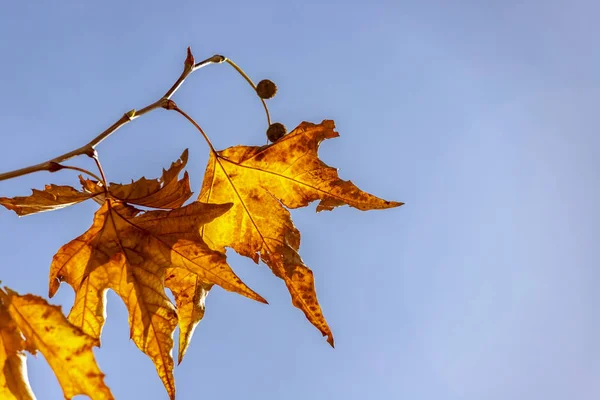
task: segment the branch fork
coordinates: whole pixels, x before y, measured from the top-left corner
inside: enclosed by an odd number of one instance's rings
[[[219,64],[229,60],[221,55],[215,55],[200,62],[196,63],[190,48],[188,46],[186,59],[184,63],[184,68],[180,76],[165,94],[158,100],[138,110],[134,109],[126,113],[118,120],[104,131],[98,135],[85,145],[44,162],[27,167],[3,173],[0,174],[0,181],[2,181],[21,176],[40,171],[44,171],[55,172],[62,169],[72,169],[74,168],[60,165],[63,162],[77,156],[84,155],[94,158],[96,146],[126,124],[158,108],[177,109],[177,106],[170,99],[184,82],[188,76],[199,69],[212,64]],[[168,108],[170,104],[174,104],[174,108]]]

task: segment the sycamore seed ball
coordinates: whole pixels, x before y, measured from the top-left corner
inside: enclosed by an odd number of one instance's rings
[[[256,90],[258,95],[263,99],[269,99],[274,97],[277,91],[277,87],[275,83],[270,80],[266,79],[264,79],[259,82]]]
[[[266,133],[269,140],[270,141],[274,143],[282,137],[287,133],[286,127],[282,124],[278,122],[277,122],[270,125]]]

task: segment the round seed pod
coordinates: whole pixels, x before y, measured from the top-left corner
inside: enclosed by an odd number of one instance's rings
[[[287,133],[287,131],[286,127],[282,124],[278,122],[277,122],[270,125],[266,133],[269,140],[270,141],[274,143],[282,137]]]
[[[256,89],[258,96],[262,98],[263,99],[269,99],[274,97],[277,91],[277,87],[275,83],[270,80],[266,79],[264,79],[259,82]]]

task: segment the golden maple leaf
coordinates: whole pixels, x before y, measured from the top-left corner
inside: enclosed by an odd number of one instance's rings
[[[225,289],[262,302],[267,302],[242,282],[227,264],[225,255],[208,247],[200,238],[199,231],[201,226],[228,211],[230,204],[205,204],[197,202],[171,211],[156,210],[144,212],[113,199],[108,199],[96,213],[92,227],[82,235],[62,247],[54,257],[50,271],[50,298],[55,294],[61,281],[65,281],[73,287],[76,293],[75,304],[69,315],[69,320],[91,336],[99,338],[104,320],[104,291],[110,287],[120,296],[128,308],[132,339],[137,346],[152,359],[169,394],[173,399],[175,391],[171,350],[173,346],[172,335],[178,321],[176,310],[164,292],[165,282],[165,270],[170,269],[182,269],[195,275],[205,282],[218,285]],[[180,289],[173,286],[174,293]]]
[[[186,148],[178,161],[174,162],[168,170],[163,170],[162,179],[148,180],[144,178],[126,185],[111,183],[108,188],[109,195],[124,202],[155,208],[174,208],[181,207],[186,200],[193,194],[190,190],[189,177],[186,171],[181,180],[177,180],[178,175],[185,166],[188,159],[188,151]],[[174,296],[177,305],[178,323],[180,330],[178,352],[178,364],[181,362],[190,343],[194,329],[203,317],[205,306],[204,302],[208,291],[214,286],[210,282],[187,270],[178,268],[169,268],[166,275],[165,286],[170,289]],[[80,179],[85,191],[94,194],[95,198],[101,205],[104,199],[103,189],[100,183],[95,181]],[[90,333],[94,332],[99,338],[103,320],[100,313],[96,321],[89,326]]]
[[[339,179],[336,168],[329,167],[318,158],[317,150],[322,140],[340,136],[334,130],[334,121],[324,121],[318,125],[305,122],[273,144],[259,147],[253,146],[235,146],[210,155],[201,191],[197,200],[208,203],[234,203],[230,211],[202,228],[201,233],[206,242],[216,250],[224,251],[227,246],[258,263],[260,257],[270,268],[274,274],[285,281],[292,298],[293,305],[303,311],[309,321],[325,335],[333,347],[333,337],[317,299],[312,271],[305,266],[299,255],[300,235],[292,221],[288,208],[303,207],[316,200],[320,200],[316,211],[329,210],[344,204],[361,210],[382,209],[400,206],[400,202],[386,201],[362,191],[351,182]]]
[[[92,349],[99,344],[97,340],[85,334],[78,328],[69,323],[58,306],[49,305],[44,299],[31,295],[22,296],[6,288],[0,292],[0,398],[5,399],[27,400],[35,398],[30,388],[24,364],[24,350],[34,353],[40,351],[54,372],[64,393],[66,400],[83,393],[93,400],[115,399],[104,382],[104,375],[97,366]]]

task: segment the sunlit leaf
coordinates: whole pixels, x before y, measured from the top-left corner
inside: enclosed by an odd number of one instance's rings
[[[18,399],[33,398],[22,368],[22,360],[18,361],[14,358],[15,353],[20,356],[24,348],[33,353],[40,351],[54,372],[67,399],[80,394],[84,394],[95,400],[113,399],[111,392],[104,382],[104,375],[97,366],[92,349],[98,345],[98,341],[84,333],[78,328],[69,323],[59,307],[50,305],[42,298],[28,294],[21,296],[9,289],[0,292],[2,302],[0,317],[2,324],[2,339],[10,351],[9,363],[3,367],[4,381],[8,382],[10,393]],[[10,368],[10,374],[6,376],[7,367]],[[19,367],[22,375],[18,378]],[[19,331],[25,340],[20,339]]]
[[[228,266],[225,255],[208,247],[202,240],[198,231],[201,226],[228,211],[231,205],[202,204],[198,202],[170,211],[143,211],[109,198],[96,213],[93,225],[87,232],[62,247],[54,257],[50,272],[50,298],[55,294],[62,280],[73,286],[76,293],[75,304],[69,316],[70,321],[92,336],[98,338],[104,322],[104,292],[108,287],[118,293],[128,307],[132,338],[138,347],[152,359],[170,396],[174,398],[173,363],[171,352],[173,345],[172,334],[177,324],[177,313],[164,293],[165,269],[182,269],[197,276],[204,281],[238,293],[255,300],[265,302],[263,298],[246,286]],[[171,286],[172,290],[179,291],[177,287]]]
[[[32,189],[32,195],[25,197],[18,197],[10,198],[0,197],[0,204],[10,210],[12,210],[20,216],[22,216],[59,209],[67,207],[81,202],[91,198],[94,194],[81,192],[69,186],[46,185],[45,190],[41,191],[36,189]]]
[[[25,342],[15,323],[10,316],[4,305],[0,304],[0,399],[13,400],[29,400],[35,398],[28,380],[26,367]]]
[[[153,208],[166,209],[174,209],[182,206],[186,200],[190,198],[193,194],[190,189],[189,177],[186,171],[183,178],[178,181],[178,176],[187,163],[188,157],[188,150],[186,149],[182,154],[179,160],[173,163],[168,170],[163,170],[162,177],[157,179],[150,179],[142,178],[129,184],[125,184],[109,183],[108,190],[111,197],[131,204]],[[99,202],[103,203],[104,200],[103,187],[95,181],[81,178],[81,182],[85,190],[90,193],[96,194]]]
[[[210,155],[201,191],[198,200],[209,203],[234,203],[230,211],[202,228],[202,236],[209,245],[222,252],[229,246],[240,254],[252,258],[256,263],[260,258],[270,267],[274,274],[285,281],[295,306],[303,311],[309,321],[328,338],[328,342],[333,346],[333,337],[317,299],[312,271],[306,267],[298,253],[300,242],[300,234],[293,224],[288,208],[303,207],[316,200],[320,200],[316,211],[329,210],[342,205],[349,205],[360,210],[383,209],[400,206],[400,202],[386,201],[362,191],[351,182],[340,179],[335,168],[330,167],[317,158],[318,147],[323,140],[340,136],[335,132],[333,121],[325,121],[320,124],[303,123],[293,131],[273,144],[259,147],[247,146],[236,146]]]

